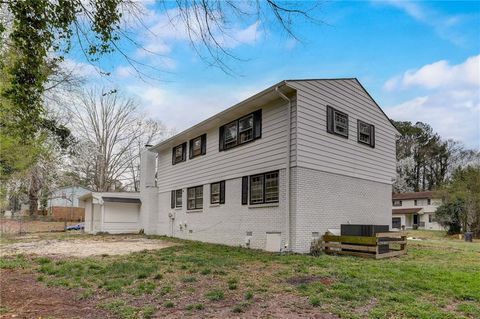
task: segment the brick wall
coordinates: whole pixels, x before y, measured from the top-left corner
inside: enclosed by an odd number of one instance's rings
[[[292,230],[292,247],[294,251],[304,253],[309,251],[313,232],[318,232],[321,237],[328,229],[339,229],[341,223],[364,224],[374,224],[391,225],[391,185],[382,183],[299,167],[294,167],[292,171],[292,214],[291,218]]]
[[[158,214],[159,214],[157,230],[159,234],[187,239],[238,246],[245,246],[246,232],[252,232],[250,248],[265,249],[267,232],[281,232],[283,243],[285,239],[285,170],[280,170],[280,199],[278,204],[265,206],[257,205],[241,205],[241,178],[230,179],[226,180],[225,205],[210,205],[210,184],[204,185],[203,203],[204,207],[200,212],[187,212],[186,189],[183,189],[183,203],[181,209],[171,209],[170,202],[170,192],[163,192],[159,194]],[[175,217],[173,221],[169,218],[169,214]]]

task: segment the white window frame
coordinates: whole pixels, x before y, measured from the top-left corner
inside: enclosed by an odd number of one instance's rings
[[[249,201],[250,205],[266,204],[273,203],[279,203],[279,198],[280,188],[279,171],[273,171],[265,173],[252,175],[249,178]],[[267,199],[266,189],[267,187],[267,180],[269,175],[276,175],[276,197],[273,199]],[[259,188],[254,188],[252,184],[252,179],[260,178],[260,183]],[[257,196],[260,194],[254,194],[254,192],[261,190],[261,196]]]
[[[198,210],[203,209],[203,193],[204,195],[203,189],[203,185],[199,185],[201,186],[196,186],[187,188],[187,210]],[[193,196],[192,198],[190,194],[193,189]],[[201,197],[197,195],[199,195],[199,190],[201,190]],[[191,203],[193,199],[194,203],[192,208]]]
[[[333,109],[333,129],[334,133],[348,138],[349,124],[348,114],[345,113],[335,109]],[[337,115],[344,118],[344,122],[338,121],[337,120]],[[337,126],[343,127],[345,131],[344,132],[337,130]]]
[[[183,200],[183,193],[182,189],[178,189],[176,190],[175,191],[175,208],[182,208]],[[180,199],[180,203],[178,205],[178,199]],[[180,195],[179,197],[177,196]]]

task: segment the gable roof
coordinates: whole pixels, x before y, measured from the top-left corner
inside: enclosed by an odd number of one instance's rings
[[[419,212],[424,209],[422,208],[401,208],[397,209],[392,209],[392,214],[414,214]]]
[[[421,192],[417,192],[399,193],[392,193],[392,199],[394,200],[398,200],[419,199],[424,199],[441,198],[441,195],[433,191],[425,191]]]
[[[276,91],[279,90],[284,94],[288,94],[298,91],[293,83],[304,81],[334,81],[351,80],[355,81],[371,100],[379,109],[398,134],[400,134],[389,118],[358,80],[358,78],[350,78],[314,79],[299,79],[283,80],[252,96],[212,116],[189,128],[149,148],[152,151],[158,151],[165,148],[170,148],[176,146],[185,141],[196,137],[209,129],[223,125],[248,112],[248,110],[257,107],[259,103],[262,104],[281,98]]]
[[[400,136],[401,134],[391,120],[375,100],[356,77],[348,77],[346,78],[334,78],[330,79],[326,78],[320,79],[303,79],[289,80],[285,80],[286,83],[293,82],[314,81],[339,81],[348,80],[355,81],[362,90],[374,104],[381,112],[385,117],[390,124]]]

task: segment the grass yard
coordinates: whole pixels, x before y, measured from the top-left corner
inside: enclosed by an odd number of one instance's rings
[[[371,260],[352,257],[287,255],[280,255],[239,248],[162,238],[179,244],[165,249],[136,252],[128,255],[114,256],[106,255],[84,258],[49,256],[17,255],[0,259],[2,295],[0,317],[18,313],[15,302],[4,295],[9,287],[21,280],[59,298],[65,295],[79,305],[103,318],[146,318],[207,317],[328,318],[480,318],[480,242],[467,243],[447,237],[441,232],[410,231],[409,236],[422,239],[408,241],[408,255],[386,260]],[[51,317],[62,317],[62,311],[52,309]],[[41,314],[45,317],[49,315],[47,307]],[[62,235],[61,239],[68,240],[68,236]],[[22,289],[16,285],[10,289]],[[74,312],[68,317],[76,317]]]

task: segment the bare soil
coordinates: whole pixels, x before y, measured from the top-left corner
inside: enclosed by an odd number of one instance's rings
[[[52,255],[74,257],[85,257],[97,255],[123,255],[138,251],[149,250],[155,250],[170,247],[176,244],[156,239],[154,240],[140,237],[136,238],[107,237],[102,240],[72,239],[74,240],[60,240],[56,239],[25,242],[20,242],[11,244],[3,245],[0,250],[0,256],[20,254]]]
[[[101,309],[96,306],[98,300],[91,298],[88,300],[80,300],[78,297],[80,290],[76,289],[71,289],[67,290],[62,288],[48,287],[41,283],[37,282],[33,274],[17,270],[0,270],[0,304],[2,308],[1,318],[83,318],[87,319],[94,318],[114,318],[111,314]]]

